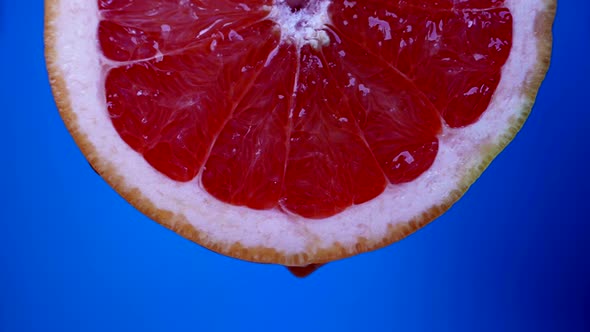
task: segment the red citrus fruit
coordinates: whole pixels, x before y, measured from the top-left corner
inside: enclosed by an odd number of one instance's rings
[[[253,261],[314,268],[319,264],[385,246],[410,234],[448,209],[465,191],[514,136],[527,117],[549,63],[555,0],[130,0],[46,0],[46,56],[54,95],[67,127],[91,164],[122,196],[148,216],[201,245],[227,255]]]

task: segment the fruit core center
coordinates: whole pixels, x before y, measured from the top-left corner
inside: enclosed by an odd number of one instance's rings
[[[307,44],[316,49],[329,44],[330,40],[328,35],[325,30],[326,25],[331,22],[328,12],[328,8],[333,0],[274,0],[269,16],[270,19],[277,23],[280,29],[281,37],[281,42],[293,43],[300,47]]]

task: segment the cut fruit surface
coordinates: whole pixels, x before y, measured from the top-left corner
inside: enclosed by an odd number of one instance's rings
[[[66,124],[89,161],[117,191],[148,216],[188,238],[218,252],[248,260],[298,266],[323,263],[381,247],[402,238],[440,215],[467,190],[495,155],[512,139],[527,117],[549,62],[555,1],[543,0],[342,1],[334,0],[163,0],[155,1],[113,0],[47,0],[46,35],[47,61],[56,100]]]
[[[403,2],[377,1],[358,3],[325,0],[274,2],[256,0],[245,2],[176,3],[167,1],[159,5],[133,1],[99,2],[100,21],[98,34],[102,51],[111,64],[106,67],[106,100],[113,124],[124,141],[141,154],[155,168],[173,180],[190,181],[202,172],[202,185],[210,194],[227,203],[261,209],[278,208],[308,218],[323,218],[340,212],[354,204],[364,203],[380,194],[387,185],[412,181],[430,167],[436,157],[442,117],[450,127],[461,127],[475,122],[487,107],[501,77],[500,70],[507,59],[512,43],[512,16],[503,1],[425,4],[420,6]],[[138,17],[157,17],[138,22]]]

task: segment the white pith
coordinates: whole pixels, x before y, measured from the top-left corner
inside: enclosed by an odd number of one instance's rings
[[[153,169],[142,157],[121,140],[114,128],[106,110],[101,59],[96,38],[96,31],[99,19],[96,1],[86,0],[55,0],[58,14],[51,23],[55,28],[56,63],[61,70],[80,131],[85,133],[101,158],[111,163],[129,187],[139,189],[144,197],[152,202],[158,209],[172,211],[182,216],[201,233],[206,234],[209,240],[230,245],[238,241],[245,247],[266,247],[287,254],[307,253],[330,247],[337,242],[344,246],[354,246],[358,238],[379,239],[387,236],[388,227],[406,222],[444,201],[451,191],[455,190],[468,172],[480,163],[484,155],[484,147],[496,145],[510,125],[528,105],[529,100],[520,87],[526,85],[527,76],[538,62],[536,40],[533,36],[536,14],[546,9],[546,2],[537,0],[506,0],[514,19],[513,43],[511,55],[503,69],[502,78],[489,108],[476,124],[460,129],[445,128],[440,138],[439,153],[432,167],[414,181],[403,185],[389,186],[384,193],[369,202],[352,207],[332,217],[319,220],[308,220],[274,210],[261,211],[229,205],[218,201],[203,190],[196,180],[186,183],[174,182]],[[310,30],[298,30],[304,40],[325,42],[317,32],[314,25],[310,25]],[[273,10],[270,15],[283,15]]]
[[[300,46],[304,44],[310,44],[313,48],[318,48],[329,43],[329,36],[322,28],[331,22],[328,13],[328,8],[330,4],[331,0],[313,0],[309,1],[308,5],[296,12],[291,12],[291,7],[287,4],[287,0],[274,0],[271,8],[266,8],[270,13],[268,18],[279,24],[281,28],[281,37],[283,41],[292,42]]]

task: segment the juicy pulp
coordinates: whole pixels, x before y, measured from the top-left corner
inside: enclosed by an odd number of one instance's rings
[[[321,36],[329,41],[282,39],[289,32],[268,16],[273,7],[284,3],[265,1],[180,1],[129,1],[99,1],[100,12],[99,41],[105,57],[106,97],[109,113],[119,136],[156,169],[176,181],[188,181],[200,175],[203,188],[220,200],[257,209],[277,208],[309,218],[327,217],[374,198],[389,186],[414,180],[432,165],[438,153],[438,136],[444,126],[461,127],[473,124],[487,107],[500,79],[500,71],[508,56],[512,41],[512,16],[502,1],[483,0],[461,1],[333,1],[328,8],[329,20],[324,23]],[[314,14],[301,8],[292,15]],[[310,7],[323,1],[309,1]]]

